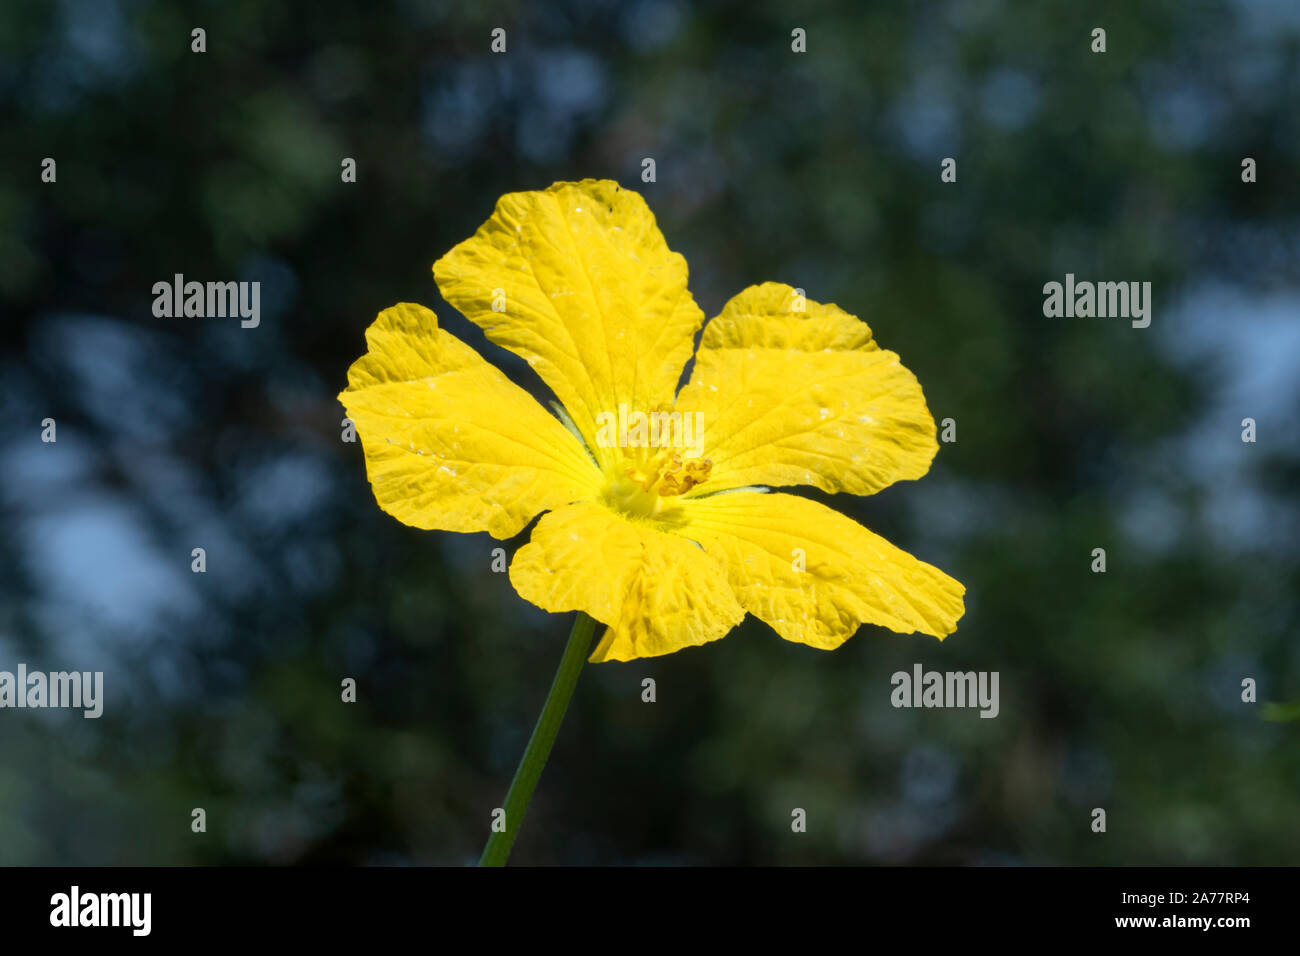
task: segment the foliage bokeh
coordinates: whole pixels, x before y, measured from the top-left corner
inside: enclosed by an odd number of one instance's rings
[[[946,643],[867,627],[834,654],[785,643],[752,618],[726,640],[666,658],[587,668],[514,855],[522,863],[1297,863],[1298,727],[1241,702],[1241,679],[1257,679],[1262,703],[1300,699],[1299,303],[1300,18],[1284,3],[851,3],[500,2],[391,4],[14,0],[0,8],[0,295],[5,315],[0,373],[0,666],[106,671],[105,716],[0,711],[0,864],[461,863],[475,859],[558,662],[569,621],[524,604],[491,568],[491,538],[425,533],[399,525],[374,505],[358,445],[342,443],[337,392],[376,312],[395,301],[417,301],[540,397],[538,380],[438,299],[429,266],[486,218],[500,193],[597,175],[643,191],[709,316],[746,284],[781,280],[860,315],[921,379],[934,416],[958,422],[927,478],[833,505],[967,584],[968,616]],[[889,676],[913,666],[1001,672],[1001,715],[892,709]],[[1153,325],[1042,317],[1042,284],[1065,275],[1154,283]],[[151,286],[174,276],[261,281],[263,322],[153,318]],[[958,158],[958,183],[940,183],[940,160]],[[1108,809],[1108,834],[1090,832],[1091,808]],[[489,32],[507,28],[508,53],[489,53]],[[190,549],[207,549],[207,574],[190,574]],[[339,702],[341,678],[358,680],[358,703]],[[1089,52],[1092,27],[1107,28],[1108,52]],[[340,183],[341,158],[357,159],[358,183]],[[38,181],[45,156],[58,159],[58,183]],[[207,809],[208,833],[190,832],[191,808]],[[191,28],[207,29],[207,53],[190,53]],[[808,53],[790,51],[791,28],[807,29]],[[58,421],[58,443],[39,442],[44,417]],[[808,810],[808,833],[791,833],[793,807]],[[1259,442],[1240,441],[1242,418],[1257,419]],[[1240,182],[1244,156],[1258,161],[1258,183]],[[657,679],[658,702],[641,702],[642,678]],[[1107,574],[1089,571],[1095,547],[1107,549]],[[642,158],[656,159],[657,182],[641,183]]]

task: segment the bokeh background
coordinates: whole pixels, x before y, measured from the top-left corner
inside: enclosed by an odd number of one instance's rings
[[[0,570],[0,668],[105,670],[106,713],[0,711],[0,864],[462,864],[476,859],[557,665],[571,620],[528,606],[490,566],[493,539],[407,529],[374,505],[358,444],[343,443],[336,395],[377,311],[414,300],[541,396],[540,382],[439,299],[430,264],[484,221],[499,194],[587,176],[612,177],[645,194],[707,315],[749,283],[782,280],[861,315],[919,377],[935,417],[958,422],[927,478],[834,505],[967,584],[968,615],[946,643],[867,627],[834,654],[786,643],[752,619],[724,641],[661,659],[587,667],[513,858],[516,863],[605,864],[1292,864],[1300,862],[1300,725],[1264,705],[1300,699],[1300,189],[1300,6],[1290,2],[814,2],[306,3],[9,0],[0,7]],[[1001,715],[892,709],[889,676],[913,666],[1001,672]],[[1043,318],[1041,287],[1064,276],[1154,283],[1153,322]],[[153,318],[151,285],[180,272],[190,279],[261,281],[263,321]],[[958,158],[958,183],[940,183],[940,160]],[[490,30],[507,29],[507,54],[489,53]],[[1090,832],[1092,807],[1108,810],[1108,833]],[[1260,704],[1241,702],[1244,677],[1258,680]],[[340,182],[341,158],[357,159],[358,182]],[[359,702],[340,702],[342,678],[357,679]],[[207,53],[190,53],[191,28],[207,30]],[[207,549],[207,573],[190,572],[191,548]],[[57,184],[38,179],[45,156],[58,160]],[[1107,549],[1108,573],[1090,573],[1093,548]],[[807,809],[808,833],[791,833],[793,807]],[[39,441],[44,417],[57,420],[57,444]],[[658,702],[641,702],[642,678],[657,679]],[[1107,53],[1089,51],[1095,26],[1107,29]],[[207,833],[190,832],[193,807],[207,810]],[[791,52],[792,28],[807,30],[807,53]],[[1258,183],[1240,181],[1246,156],[1258,161]],[[1241,442],[1244,417],[1257,420],[1258,442]],[[656,159],[657,182],[640,182],[644,157]]]

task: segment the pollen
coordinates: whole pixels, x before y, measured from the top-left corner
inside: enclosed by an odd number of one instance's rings
[[[622,476],[640,486],[642,491],[664,497],[678,496],[705,482],[712,471],[711,459],[695,460],[684,460],[679,451],[666,449],[639,461],[627,459],[622,471]]]
[[[680,451],[669,449],[623,448],[623,459],[610,468],[603,496],[604,503],[615,510],[631,516],[668,520],[677,509],[675,499],[708,480],[712,470],[711,459],[684,459]]]

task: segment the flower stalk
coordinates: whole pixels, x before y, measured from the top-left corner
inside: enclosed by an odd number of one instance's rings
[[[580,611],[575,620],[562,658],[544,705],[508,791],[504,806],[504,827],[490,835],[479,862],[479,866],[503,866],[508,858],[568,707],[584,663],[590,653],[596,621]]]

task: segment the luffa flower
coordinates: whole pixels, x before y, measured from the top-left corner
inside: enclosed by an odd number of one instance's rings
[[[351,367],[342,400],[362,440],[369,478],[381,508],[413,527],[511,537],[543,515],[508,569],[518,594],[550,612],[579,611],[559,669],[479,863],[504,864],[565,713],[598,621],[606,626],[589,659],[624,660],[660,655],[721,638],[751,612],[787,639],[826,649],[837,647],[865,622],[943,637],[963,613],[961,584],[816,501],[768,489],[801,484],[860,496],[925,473],[937,449],[934,424],[915,377],[876,344],[867,325],[837,307],[806,301],[791,287],[768,282],[742,291],[705,327],[688,384],[676,390],[704,317],[688,290],[686,260],[669,250],[643,198],[608,181],[588,180],[503,196],[490,220],[433,266],[442,295],[498,344],[525,358],[561,401],[554,416],[467,345],[440,328],[433,311],[405,303],[383,311],[367,332],[368,352]],[[648,414],[669,427],[667,436],[643,430]],[[640,414],[640,430],[624,424]]]
[[[689,382],[677,388],[704,317],[687,287],[687,262],[668,247],[642,197],[611,182],[588,180],[503,196],[486,224],[433,265],[442,295],[498,344],[523,357],[560,399],[560,418],[553,415],[472,349],[440,327],[432,310],[406,303],[382,311],[367,333],[368,353],[352,366],[342,400],[362,442],[370,481],[380,506],[402,522],[421,528],[511,537],[542,513],[529,542],[515,553],[508,575],[519,595],[550,612],[582,611],[606,627],[589,660],[627,660],[664,654],[722,638],[750,612],[786,639],[826,650],[839,646],[864,623],[944,637],[963,614],[963,586],[822,503],[769,488],[800,485],[861,496],[924,474],[936,452],[935,427],[918,382],[893,353],[878,347],[867,324],[835,306],[806,301],[792,288],[773,282],[751,287],[731,299],[705,327]],[[700,426],[701,458],[684,457],[682,448],[619,445],[602,438],[602,423],[620,411],[671,411]]]

